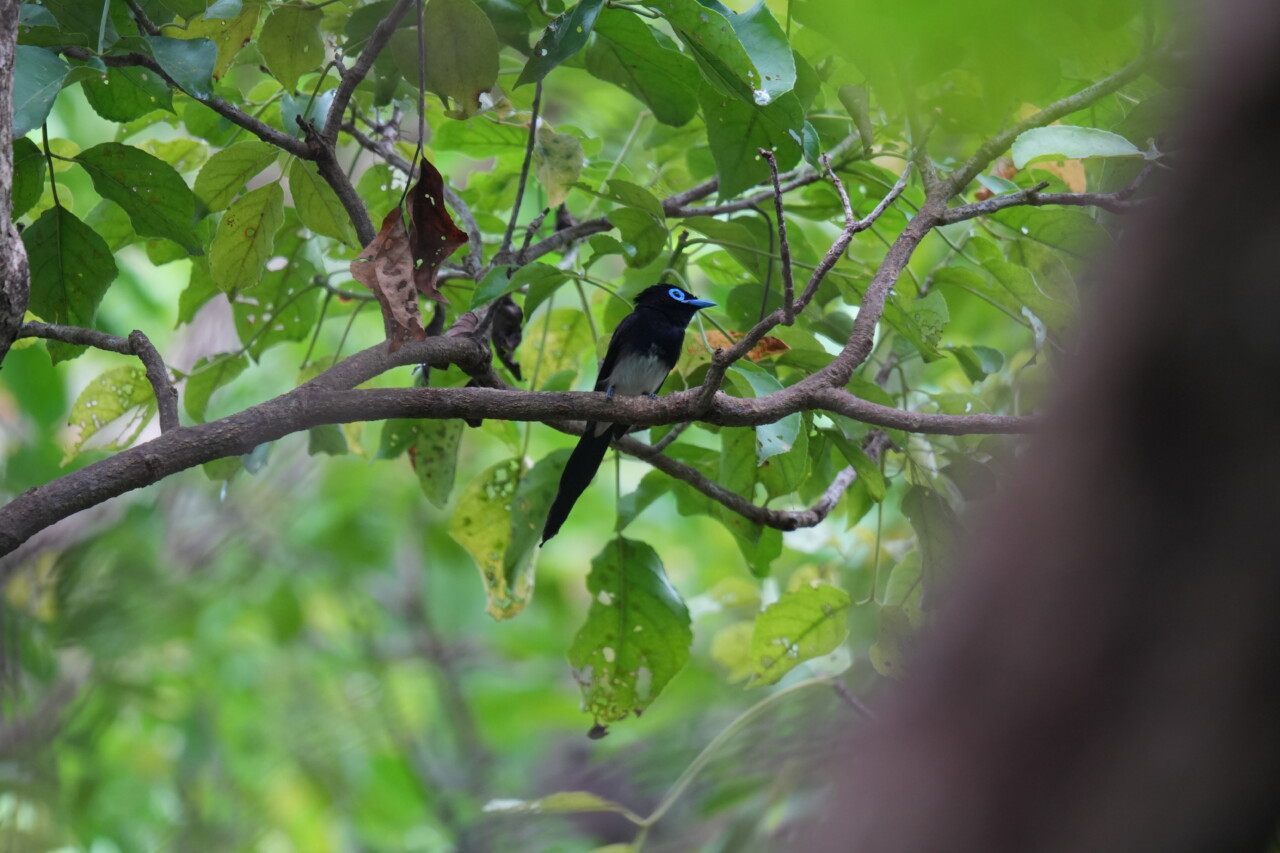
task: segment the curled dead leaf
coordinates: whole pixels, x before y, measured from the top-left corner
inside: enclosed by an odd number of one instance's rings
[[[401,209],[395,208],[386,216],[376,237],[349,265],[353,278],[371,290],[376,298],[382,311],[389,349],[394,352],[406,341],[424,340],[428,336],[422,323],[417,300],[414,259],[410,246],[409,234],[403,226]]]
[[[790,347],[779,338],[771,336],[765,336],[745,355],[749,360],[757,362],[765,358],[777,356],[788,351]],[[731,332],[727,335],[718,331],[714,330],[706,333],[706,341],[713,348],[727,349],[743,337],[744,333],[740,332]]]

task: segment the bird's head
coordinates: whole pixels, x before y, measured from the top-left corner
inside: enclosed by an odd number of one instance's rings
[[[657,284],[647,288],[638,295],[635,300],[637,307],[647,307],[671,316],[680,318],[687,323],[699,309],[713,307],[716,303],[695,297],[687,291],[677,286],[668,284]]]

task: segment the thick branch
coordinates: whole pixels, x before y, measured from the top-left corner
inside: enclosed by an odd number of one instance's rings
[[[1023,433],[1034,425],[1029,418],[992,415],[953,416],[913,413],[867,403],[837,389],[806,388],[799,384],[760,398],[742,399],[719,394],[706,409],[696,389],[653,400],[642,397],[608,397],[594,392],[529,392],[480,387],[345,390],[393,367],[421,363],[440,368],[452,362],[476,372],[487,366],[489,351],[469,338],[439,336],[407,344],[391,354],[380,344],[350,358],[291,392],[217,421],[176,429],[22,494],[0,509],[0,555],[7,554],[36,532],[69,515],[204,462],[247,453],[260,444],[318,425],[398,418],[489,418],[528,421],[613,420],[644,426],[670,424],[695,419],[726,426],[752,426],[775,421],[795,411],[823,407],[879,426],[939,434]]]
[[[126,338],[80,327],[58,325],[39,322],[27,322],[20,328],[18,337],[34,337],[77,345],[84,345],[120,354],[135,356],[142,362],[157,401],[161,432],[180,427],[177,406],[177,393],[170,380],[168,370],[161,356],[144,333],[136,329]]]
[[[0,363],[4,360],[23,320],[29,300],[29,273],[25,246],[17,229],[11,222],[13,162],[12,157],[12,89],[16,39],[20,5],[16,0],[0,0]]]

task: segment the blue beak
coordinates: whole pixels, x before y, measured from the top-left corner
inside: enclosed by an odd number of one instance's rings
[[[713,307],[717,304],[716,303],[702,299],[690,299],[685,303],[700,309],[702,308]]]

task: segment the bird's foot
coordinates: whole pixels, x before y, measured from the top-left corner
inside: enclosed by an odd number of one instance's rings
[[[607,387],[606,394],[607,399],[612,400],[614,396],[614,386],[611,385]]]

